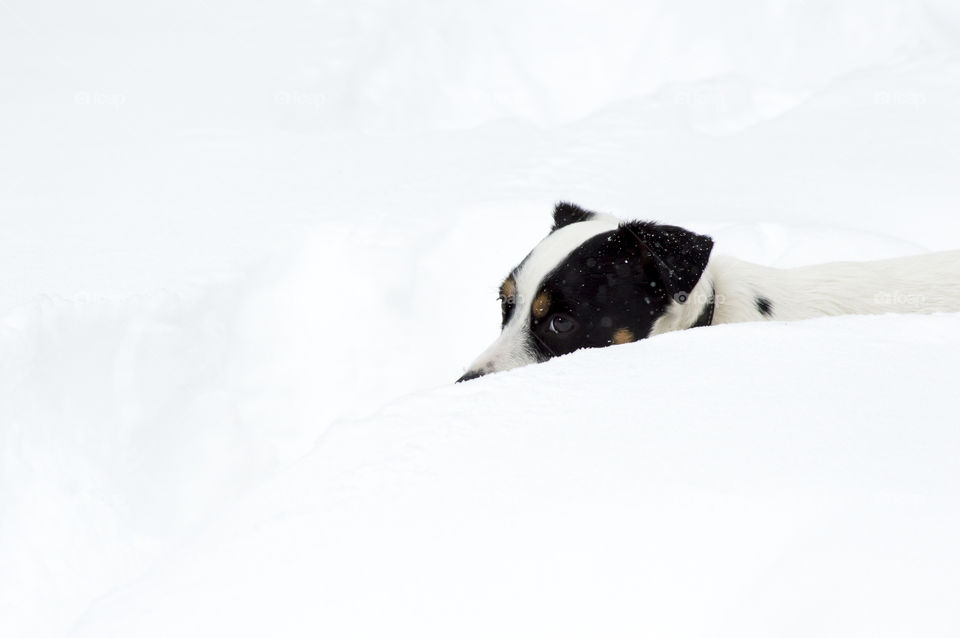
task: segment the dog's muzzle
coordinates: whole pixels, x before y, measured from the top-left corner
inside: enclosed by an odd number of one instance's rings
[[[475,379],[484,375],[485,374],[483,371],[473,370],[467,372],[459,378],[456,382],[458,383]]]

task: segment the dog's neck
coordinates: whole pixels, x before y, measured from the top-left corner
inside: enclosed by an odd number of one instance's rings
[[[711,260],[709,264],[693,290],[674,300],[668,307],[664,315],[655,322],[649,336],[685,329],[718,323],[717,313],[720,301],[725,300],[717,288]]]
[[[771,268],[723,256],[712,257],[699,281],[683,303],[675,300],[654,325],[649,336],[704,325],[769,320],[785,321],[844,314],[923,313],[960,310],[960,250],[918,256],[867,262],[838,262],[788,269]],[[712,315],[708,324],[704,318]]]

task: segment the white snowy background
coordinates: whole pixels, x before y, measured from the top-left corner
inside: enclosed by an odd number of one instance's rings
[[[166,2],[0,0],[0,637],[187,636],[838,636],[960,636],[960,315],[880,316],[716,327],[573,355],[465,384],[451,383],[498,332],[498,281],[547,232],[558,199],[632,218],[657,219],[714,235],[718,252],[781,266],[960,248],[960,7],[955,0],[855,0],[512,2],[174,0]]]

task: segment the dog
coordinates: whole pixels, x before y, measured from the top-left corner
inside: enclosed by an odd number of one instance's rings
[[[723,256],[713,256],[713,239],[679,227],[644,221],[623,221],[611,215],[589,211],[564,201],[555,206],[552,230],[505,279],[499,288],[502,317],[501,335],[469,367],[458,382],[560,356],[577,350],[627,343],[668,332],[720,324],[767,320],[788,321],[843,314],[923,313],[960,311],[960,250],[869,262],[840,262],[788,269],[766,267]]]

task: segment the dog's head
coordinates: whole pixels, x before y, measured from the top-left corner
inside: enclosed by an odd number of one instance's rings
[[[647,222],[623,222],[609,215],[590,212],[570,203],[560,203],[555,208],[553,229],[501,283],[502,331],[498,339],[474,361],[460,381],[537,362],[585,348],[600,347],[634,341],[649,336],[656,322],[674,306],[685,303],[704,271],[713,245],[711,238],[676,227]]]

